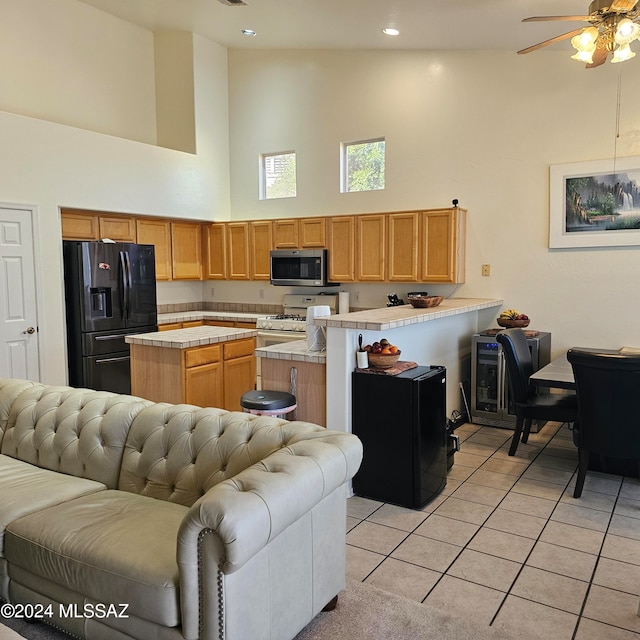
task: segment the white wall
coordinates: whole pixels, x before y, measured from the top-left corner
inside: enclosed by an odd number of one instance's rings
[[[73,0],[0,0],[0,75],[2,79],[0,95],[0,110],[154,144],[156,133],[153,33]]]
[[[619,73],[621,82],[620,136],[617,141],[617,156],[640,155],[640,126],[638,68],[636,61],[589,70],[569,58],[568,49],[521,56],[508,52],[229,51],[232,216],[238,218],[337,214],[450,206],[454,197],[468,210],[467,281],[455,291],[456,296],[499,297],[532,317],[532,328],[553,332],[553,355],[573,345],[617,346],[640,343],[637,320],[640,310],[637,289],[640,261],[640,248],[549,250],[548,245],[549,165],[613,157]],[[359,194],[339,193],[339,142],[385,135],[387,146],[386,190]],[[298,198],[259,201],[257,185],[258,153],[293,149],[297,152]],[[365,290],[365,299],[383,300],[387,290],[403,293],[416,285],[351,285],[347,288]],[[491,277],[481,277],[482,263],[491,263]]]
[[[0,203],[34,205],[37,211],[36,251],[41,269],[38,275],[39,283],[38,316],[42,382],[61,384],[66,381],[64,298],[62,283],[61,242],[59,206],[200,219],[229,218],[227,95],[227,49],[194,35],[194,85],[197,135],[207,140],[194,154],[179,152],[132,140],[81,129],[79,121],[92,97],[66,104],[75,126],[0,111]],[[114,18],[80,3],[63,0],[21,0],[3,3],[2,33],[12,32],[12,46],[3,48],[1,55],[3,65],[9,62],[25,72],[25,82],[30,81],[31,65],[21,63],[34,51],[39,52],[40,20],[46,19],[50,7],[56,19],[78,35],[73,39],[72,56],[52,47],[48,63],[54,75],[84,76],[87,94],[99,84],[107,120],[118,121],[118,107],[126,98],[136,110],[136,97],[130,93],[130,80],[105,71],[99,64],[80,59],[86,50],[77,42],[102,43],[104,29],[111,34]],[[146,48],[143,58],[151,60],[151,66],[131,72],[143,84],[153,80],[153,39],[149,33],[122,22],[119,36],[107,44],[118,65],[118,49],[128,50],[143,41]],[[38,92],[37,82],[32,82],[33,102],[45,110],[51,102],[53,111],[65,92],[65,86],[46,85]]]

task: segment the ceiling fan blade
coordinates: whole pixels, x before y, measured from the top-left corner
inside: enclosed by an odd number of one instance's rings
[[[588,63],[584,66],[588,69],[597,67],[603,64],[606,60],[609,52],[604,42],[599,39],[596,44],[596,49],[592,57],[592,63]]]
[[[629,11],[635,7],[639,0],[613,0],[613,1],[609,8],[609,11],[616,11],[620,12]]]
[[[579,34],[583,29],[575,29],[575,30],[568,32],[547,40],[541,42],[521,50],[516,53],[520,54],[525,54],[539,49],[543,47],[572,37]]]
[[[591,16],[535,16],[523,19],[522,22],[547,21],[589,21]]]

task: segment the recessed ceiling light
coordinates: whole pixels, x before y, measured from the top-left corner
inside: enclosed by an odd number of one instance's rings
[[[395,36],[399,35],[399,30],[398,30],[394,28],[386,28],[382,30],[384,34],[388,35]]]
[[[243,29],[242,31],[243,35],[250,36],[256,36],[257,34],[257,32],[251,29]]]

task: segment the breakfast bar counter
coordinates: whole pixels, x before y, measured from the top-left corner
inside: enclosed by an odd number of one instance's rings
[[[492,298],[445,298],[439,306],[430,308],[414,308],[409,305],[396,306],[325,317],[315,318],[315,325],[326,326],[327,336],[327,422],[326,427],[333,429],[351,431],[351,374],[355,368],[359,334],[364,345],[386,338],[401,350],[401,360],[415,362],[419,365],[440,365],[446,367],[446,414],[451,415],[452,411],[463,409],[460,383],[470,380],[470,359],[472,335],[494,325],[503,300]]]
[[[355,312],[316,318],[314,322],[316,325],[348,329],[383,331],[431,321],[439,319],[496,307],[503,305],[503,300],[499,299],[469,298],[445,298],[439,306],[428,308],[415,308],[410,304]]]

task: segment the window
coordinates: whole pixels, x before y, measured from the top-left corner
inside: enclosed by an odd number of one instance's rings
[[[343,143],[341,147],[341,167],[342,171],[341,188],[342,192],[352,192],[385,189],[385,141],[383,137],[378,139],[348,143]]]
[[[260,199],[269,199],[291,197],[296,197],[296,156],[295,152],[281,152],[283,153],[265,154],[260,155],[260,166],[261,176]]]

